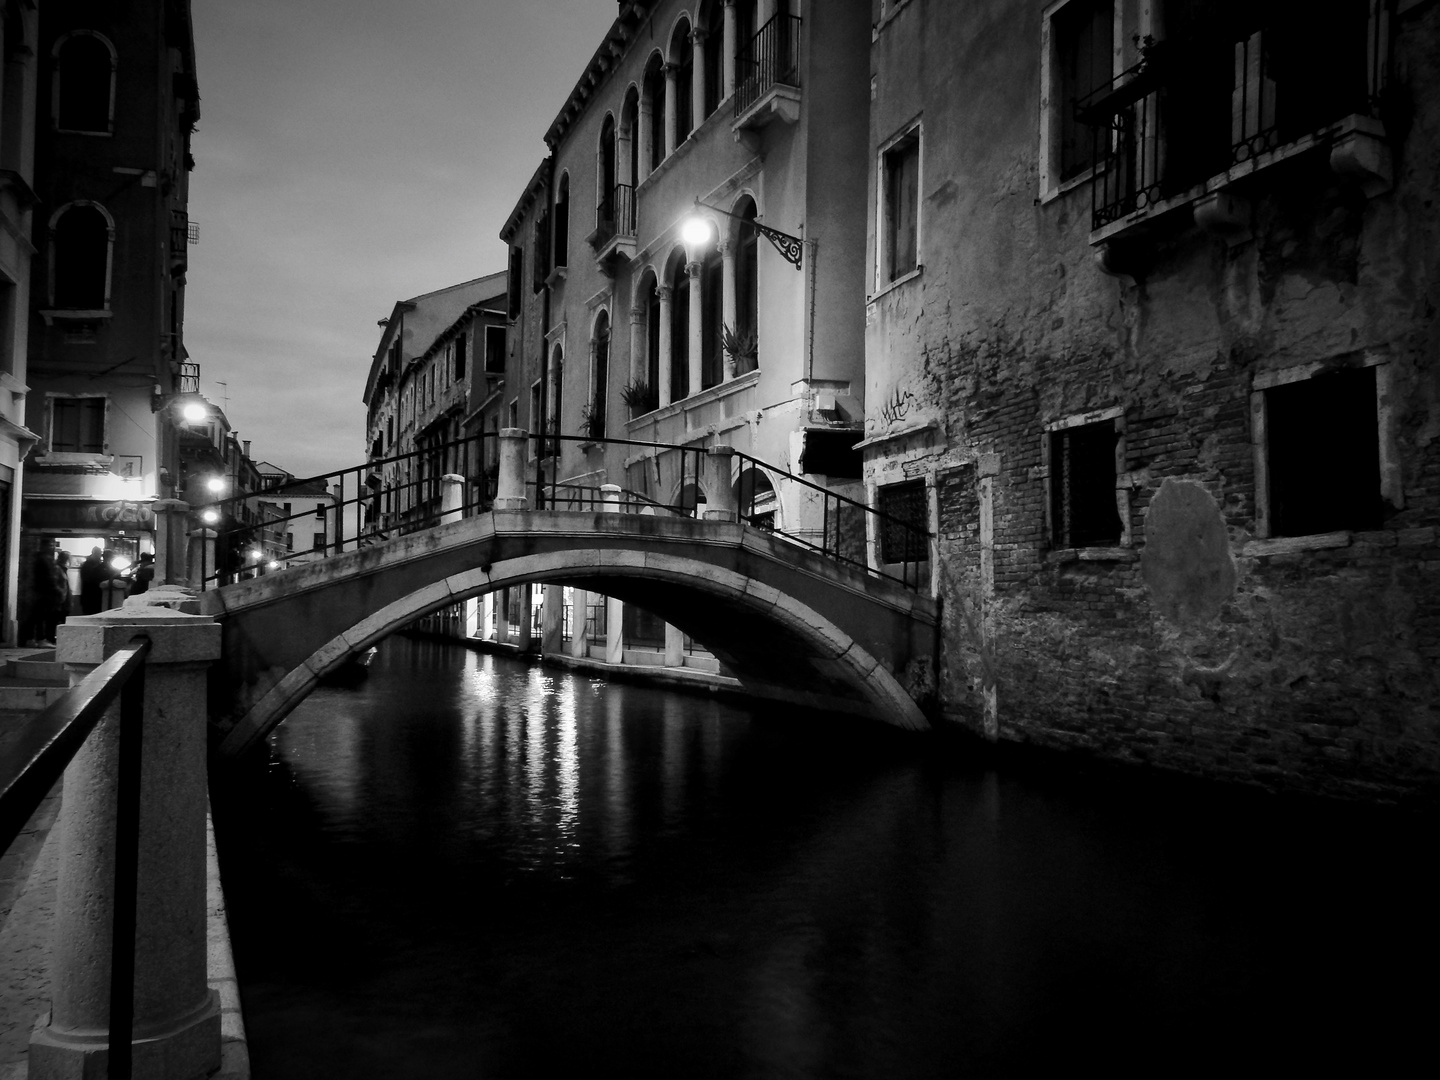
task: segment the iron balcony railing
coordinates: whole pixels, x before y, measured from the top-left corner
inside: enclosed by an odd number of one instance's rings
[[[636,208],[633,185],[617,184],[597,207],[595,248],[599,248],[616,238],[633,238],[636,230]]]
[[[799,54],[801,17],[778,13],[760,29],[736,58],[735,117],[739,118],[776,85],[798,88],[800,84]]]
[[[112,930],[108,1076],[113,1080],[129,1080],[132,1074],[131,1052],[134,1011],[135,958],[140,821],[141,770],[144,710],[145,659],[152,645],[147,637],[138,637],[111,656],[21,730],[11,753],[0,759],[0,854],[7,850],[118,697],[120,707]]]
[[[1306,27],[1253,15],[1193,39],[1144,43],[1142,61],[1075,103],[1075,119],[1090,131],[1095,180],[1092,186],[1092,228],[1098,229],[1183,192],[1213,176],[1319,132],[1349,115],[1381,116],[1388,83],[1389,0],[1352,0],[1338,9],[1344,17]]]

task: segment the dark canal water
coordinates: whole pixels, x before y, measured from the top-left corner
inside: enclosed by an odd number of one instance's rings
[[[1435,1018],[1435,833],[1423,823],[986,758],[976,750],[807,714],[600,682],[438,643],[391,639],[359,690],[319,690],[276,734],[269,766],[237,771],[214,782],[222,865],[256,1080],[328,1077],[909,1077],[1016,1075],[1059,1068],[1150,1075],[1235,1074],[1264,1069],[1384,1074],[1429,1041]]]

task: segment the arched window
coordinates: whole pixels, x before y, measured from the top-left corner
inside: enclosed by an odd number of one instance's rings
[[[56,308],[76,310],[102,310],[107,307],[110,245],[112,236],[110,218],[95,204],[81,201],[62,208],[52,220],[52,261],[53,303]]]
[[[593,438],[604,438],[606,433],[606,419],[609,391],[610,318],[607,312],[601,311],[596,321],[592,341],[591,395],[587,413],[584,418],[586,434]]]
[[[570,188],[569,176],[566,172],[561,178],[557,193],[554,214],[553,243],[553,266],[558,267],[568,266],[568,231]]]
[[[763,471],[749,466],[740,475],[735,483],[736,506],[741,519],[753,527],[773,529],[776,523],[777,502],[773,485],[768,475]]]
[[[755,46],[754,38],[759,29],[757,0],[736,0],[736,45],[735,80],[737,91],[746,83],[758,81],[759,71],[759,58]]]
[[[683,252],[674,258],[669,276],[669,283],[671,287],[670,320],[670,371],[671,401],[677,401],[689,395],[689,337],[690,281]]]
[[[597,226],[604,233],[613,235],[617,228],[616,186],[617,182],[616,143],[615,123],[612,115],[607,114],[602,125],[597,154]]]
[[[665,78],[661,59],[657,52],[651,59],[644,76],[642,105],[645,110],[645,130],[648,153],[645,161],[647,174],[658,167],[665,157]]]
[[[721,383],[723,375],[722,361],[724,354],[722,335],[723,319],[723,258],[718,244],[711,243],[703,257],[700,284],[702,292],[702,355],[701,360],[702,388],[708,388]]]
[[[693,106],[694,53],[690,35],[690,27],[687,21],[677,26],[672,37],[670,51],[670,62],[676,70],[675,87],[675,108],[676,128],[675,141],[677,146],[686,139],[694,127]]]
[[[705,84],[704,106],[706,118],[715,111],[725,96],[724,67],[724,8],[720,0],[711,0],[703,21],[705,36],[703,45]]]
[[[646,300],[645,343],[645,378],[652,409],[658,400],[660,377],[660,350],[661,308],[658,290],[658,281],[652,276],[643,284],[642,293]]]
[[[619,136],[621,178],[620,183],[633,186],[639,181],[639,97],[637,89],[632,85],[626,95],[622,106]]]
[[[112,130],[115,54],[109,43],[99,35],[86,31],[80,31],[61,39],[55,47],[54,103],[56,128],[66,131],[93,133],[108,133]]]
[[[755,227],[756,209],[754,201],[747,196],[742,199],[734,211],[738,218],[732,240],[735,253],[735,338],[740,347],[736,362],[736,374],[743,374],[758,364],[758,234]]]

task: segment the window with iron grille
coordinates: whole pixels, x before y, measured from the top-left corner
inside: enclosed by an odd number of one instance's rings
[[[1335,531],[1379,529],[1382,523],[1381,485],[1376,367],[1337,370],[1264,390],[1266,463],[1270,535],[1276,537],[1310,535]]]
[[[1117,504],[1117,449],[1119,433],[1114,419],[1051,430],[1048,436],[1050,488],[1051,540],[1055,548],[1112,547],[1121,545],[1124,531]]]
[[[921,562],[929,557],[928,532],[928,497],[924,478],[880,487],[877,492],[877,507],[883,516],[878,519],[879,559],[883,563]]]

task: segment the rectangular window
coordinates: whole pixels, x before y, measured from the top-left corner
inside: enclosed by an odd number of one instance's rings
[[[920,131],[917,125],[892,143],[881,155],[881,234],[880,239],[881,287],[918,269],[919,192],[920,184]]]
[[[454,381],[458,382],[465,378],[467,362],[468,332],[462,331],[456,339],[454,346]]]
[[[56,397],[51,399],[50,453],[104,454],[106,448],[105,431],[106,398],[102,396],[76,397]]]
[[[1122,545],[1124,530],[1117,504],[1117,482],[1120,435],[1115,418],[1060,428],[1047,433],[1050,485],[1051,546],[1058,548],[1111,547]]]
[[[1103,126],[1084,123],[1077,116],[1077,105],[1096,91],[1109,86],[1114,75],[1114,0],[1072,0],[1053,13],[1050,25],[1054,85],[1052,91],[1058,114],[1058,174],[1061,181],[1069,180],[1089,170],[1104,151],[1099,142],[1106,130]]]
[[[1376,367],[1342,369],[1264,389],[1266,463],[1270,536],[1300,536],[1344,530],[1374,530],[1382,525],[1381,470]]]
[[[506,329],[501,326],[486,326],[484,335],[485,353],[485,370],[487,374],[503,374],[505,370],[506,336]]]
[[[507,314],[509,319],[513,321],[519,316],[521,308],[521,283],[523,275],[523,247],[513,245],[510,249],[508,271]]]
[[[313,533],[313,550],[324,553],[327,542],[326,537],[326,533],[322,531]]]
[[[880,487],[877,492],[877,507],[884,516],[878,521],[879,560],[882,563],[922,562],[929,558],[928,533],[928,501],[925,480],[918,479]]]
[[[287,532],[285,535],[285,545],[287,551],[294,551],[294,532]]]

